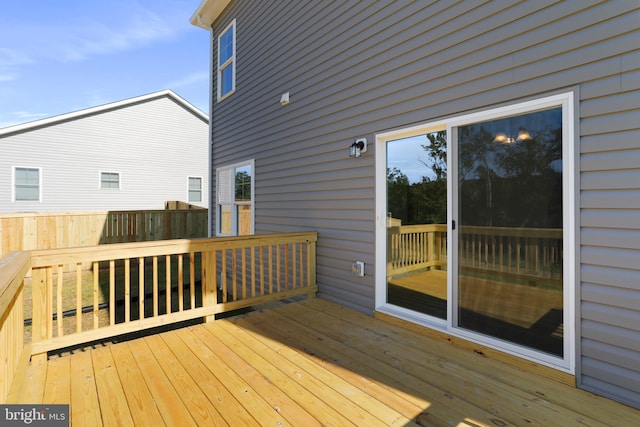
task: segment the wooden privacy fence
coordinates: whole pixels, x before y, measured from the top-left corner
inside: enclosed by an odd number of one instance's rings
[[[316,291],[316,232],[167,241],[105,245],[93,247],[36,251],[31,252],[33,315],[31,351],[34,355],[57,349],[159,326],[213,315],[261,303],[302,295],[313,296]],[[77,265],[75,274],[64,274],[64,264]],[[83,273],[81,266],[87,263],[92,265],[91,273]],[[70,311],[76,315],[67,316]]]
[[[504,276],[527,276],[535,278],[544,278],[551,282],[561,283],[562,273],[563,247],[562,243],[563,233],[561,229],[469,226],[462,226],[459,231],[458,260],[460,268],[465,271],[498,273]],[[425,224],[424,225],[388,226],[388,235],[388,277],[423,269],[447,267],[447,225]]]
[[[114,211],[102,212],[8,214],[0,215],[0,257],[14,251],[79,247],[118,243],[206,237],[208,233],[207,223],[208,211],[204,209],[185,209],[179,210]]]

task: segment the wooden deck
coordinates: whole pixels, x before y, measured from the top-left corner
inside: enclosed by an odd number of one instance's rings
[[[51,356],[45,363],[29,365],[22,381],[10,394],[10,403],[70,403],[72,424],[76,426],[113,425],[153,426],[157,425],[306,426],[447,425],[490,426],[525,425],[560,426],[587,425],[640,426],[640,411],[540,376],[522,366],[507,364],[432,338],[413,329],[406,329],[317,298],[288,304],[278,303],[247,314],[118,343],[95,346],[60,356]]]

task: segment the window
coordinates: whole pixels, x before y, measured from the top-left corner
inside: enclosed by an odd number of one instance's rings
[[[198,177],[188,177],[188,202],[202,202],[202,178]]]
[[[223,99],[235,91],[235,56],[236,58],[235,20],[234,19],[218,38],[218,50],[217,95],[218,101]]]
[[[254,164],[253,160],[217,169],[217,213],[216,217],[217,223],[217,235],[248,235],[253,234],[254,212],[253,206],[254,194],[254,178],[253,174]]]
[[[105,188],[119,189],[120,187],[119,173],[115,172],[101,172],[100,188],[107,189]]]
[[[40,201],[40,189],[41,185],[40,176],[40,168],[34,168],[16,167],[14,170],[14,201]]]

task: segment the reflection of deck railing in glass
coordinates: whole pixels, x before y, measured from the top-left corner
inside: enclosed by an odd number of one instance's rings
[[[388,235],[388,277],[417,270],[432,268],[439,268],[446,265],[447,254],[446,249],[446,236],[447,226],[439,224],[422,224],[418,225],[412,225],[389,227],[387,231]]]
[[[547,282],[560,283],[562,276],[562,229],[467,226],[462,226],[460,230],[459,253],[459,265],[463,271],[496,274],[507,276],[522,276],[530,278],[545,278]],[[388,277],[419,270],[445,267],[447,262],[447,251],[446,244],[447,226],[438,224],[425,224],[421,225],[393,226],[388,228]]]
[[[561,283],[562,275],[562,262],[563,256],[562,245],[563,229],[499,227],[463,226],[460,230],[459,253],[459,265],[464,271],[488,272],[504,276],[523,277],[529,279],[544,278],[546,282]]]

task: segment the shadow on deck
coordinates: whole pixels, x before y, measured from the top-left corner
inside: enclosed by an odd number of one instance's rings
[[[29,365],[11,403],[70,403],[72,425],[279,425],[307,426],[314,425],[436,425],[502,426],[513,425],[569,426],[574,425],[640,425],[640,413],[632,408],[539,376],[521,366],[510,365],[384,321],[320,299],[291,303],[274,303],[241,315],[114,344],[98,345]]]

